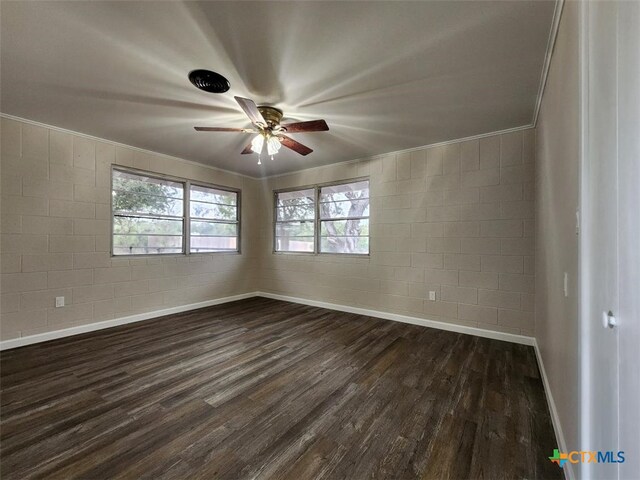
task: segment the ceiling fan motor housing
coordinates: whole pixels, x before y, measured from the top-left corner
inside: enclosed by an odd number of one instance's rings
[[[279,125],[281,120],[283,116],[283,111],[277,108],[270,106],[258,106],[258,109],[267,123],[269,127],[273,127]]]

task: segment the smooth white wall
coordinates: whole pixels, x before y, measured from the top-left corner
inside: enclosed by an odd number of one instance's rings
[[[537,125],[536,158],[536,324],[535,335],[548,378],[550,389],[560,422],[562,433],[569,449],[580,449],[580,365],[578,299],[578,238],[576,234],[576,212],[579,203],[580,115],[579,2],[565,2]],[[564,297],[563,280],[565,271],[568,275],[568,296]]]

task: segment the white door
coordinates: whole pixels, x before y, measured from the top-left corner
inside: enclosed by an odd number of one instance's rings
[[[583,384],[582,445],[568,447],[577,450],[618,451],[618,407],[619,385],[618,355],[619,329],[604,327],[603,316],[610,311],[618,315],[618,232],[617,215],[618,201],[617,188],[618,180],[617,157],[617,2],[584,2],[585,16],[582,21],[585,32],[583,48],[587,49],[583,58],[583,85],[586,89],[584,151],[582,169],[582,207],[583,225],[581,241],[581,267],[582,279],[581,298],[583,338],[582,379]],[[603,479],[618,479],[618,465],[604,464],[577,464],[578,478]]]
[[[620,479],[640,479],[640,1],[621,3],[618,9],[618,209],[619,307],[619,359],[620,390],[619,411],[619,448],[625,452],[625,462],[620,465]]]
[[[582,450],[614,451],[614,458],[619,460],[618,451],[624,451],[624,463],[589,463],[579,465],[578,478],[601,479],[640,479],[640,2],[627,2],[583,2],[583,80],[585,107],[583,111],[584,152],[583,156],[581,202],[584,221],[581,242],[581,259],[582,279],[581,292],[583,357],[582,388]],[[610,310],[615,317],[618,325],[610,329],[606,324],[606,314]]]

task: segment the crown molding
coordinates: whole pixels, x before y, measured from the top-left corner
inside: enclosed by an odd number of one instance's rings
[[[435,148],[463,142],[481,139],[489,137],[511,133],[535,128],[534,124],[530,124],[521,126],[469,136],[410,148],[401,150],[387,152],[370,156],[322,165],[307,168],[284,173],[265,176],[258,179],[263,180],[287,176],[305,171],[314,170],[333,166],[344,165],[366,161],[374,160],[392,155],[396,155],[409,153],[429,148]]]
[[[133,146],[87,134],[59,127],[1,112],[0,117],[66,133],[101,142],[149,154],[157,155],[168,159],[180,161],[193,165],[206,168],[224,173],[246,178],[253,180],[263,180],[286,176],[304,171],[319,169],[332,166],[342,165],[378,159],[391,155],[395,155],[409,153],[427,148],[433,148],[510,133],[534,128],[533,124],[526,125],[495,131],[429,144],[419,146],[401,150],[387,152],[370,156],[306,168],[278,174],[256,177],[189,160]]]
[[[156,155],[171,160],[175,160],[196,166],[203,167],[216,171],[241,177],[248,178],[254,180],[259,180],[265,177],[255,177],[194,161],[169,155],[162,153],[129,145],[76,131],[20,117],[2,112],[0,112],[0,117],[33,125],[84,138],[109,144],[114,146],[121,147],[147,154]]]
[[[541,73],[539,90],[536,101],[532,122],[532,127],[536,126],[549,73],[552,58],[559,29],[559,27],[565,0],[556,0],[553,17],[548,39],[543,69]]]

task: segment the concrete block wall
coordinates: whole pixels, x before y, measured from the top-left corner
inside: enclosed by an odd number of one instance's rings
[[[141,313],[253,291],[257,288],[252,270],[259,250],[257,220],[250,206],[259,201],[257,180],[165,156],[158,155],[24,122],[1,118],[1,238],[0,242],[1,294],[1,338],[5,340]],[[242,254],[206,254],[135,258],[111,258],[110,253],[110,164],[115,164],[242,189]],[[56,296],[65,296],[65,308],[55,308]]]
[[[528,129],[483,138],[311,169],[266,179],[262,184],[261,218],[263,219],[260,265],[260,288],[268,292],[407,315],[516,334],[534,335],[534,191],[535,130]],[[371,183],[370,256],[360,257],[325,254],[273,254],[272,190],[335,181],[369,175]],[[429,301],[429,291],[436,291],[436,301]]]
[[[286,295],[413,316],[510,333],[534,335],[534,189],[535,131],[531,129],[300,171],[290,174],[260,180],[31,123],[1,118],[1,275],[0,336],[5,340],[259,290]],[[111,258],[110,253],[110,167],[112,163],[242,189],[242,254],[207,254],[136,258]],[[273,254],[273,190],[342,180],[364,176],[371,177],[371,256]],[[56,296],[65,296],[67,306],[55,308]],[[429,291],[436,291],[436,301],[429,300]]]

